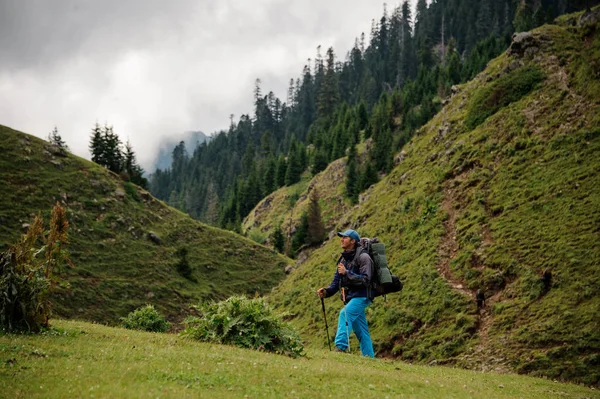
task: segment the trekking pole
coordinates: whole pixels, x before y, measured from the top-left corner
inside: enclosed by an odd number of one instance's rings
[[[350,353],[350,339],[348,321],[347,315],[345,289],[343,286],[341,289],[342,293],[342,297],[344,304],[345,323],[347,336],[347,342],[348,346],[347,347],[348,353]]]
[[[329,349],[331,352],[330,336],[329,336],[327,319],[326,317],[326,313],[325,309],[324,300],[323,298],[320,298],[321,300],[323,314],[324,316],[325,326],[328,342]]]

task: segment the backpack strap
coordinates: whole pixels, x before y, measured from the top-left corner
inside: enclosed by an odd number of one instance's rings
[[[361,238],[361,245],[357,249],[356,254],[352,260],[349,264],[353,272],[357,272],[356,268],[357,266],[357,261],[359,257],[363,254],[367,254],[371,259],[373,267],[371,279],[366,285],[367,291],[367,297],[372,300],[373,299],[372,292],[373,279],[375,278],[375,265],[373,260],[369,253],[370,245],[370,240],[366,238],[364,244]],[[360,272],[360,270],[357,271]]]

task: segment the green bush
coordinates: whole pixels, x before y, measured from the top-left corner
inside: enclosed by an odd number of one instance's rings
[[[159,313],[155,310],[153,305],[148,304],[129,313],[127,317],[121,318],[123,328],[155,332],[165,332],[170,328],[171,324]]]
[[[493,115],[502,108],[510,104],[519,100],[538,87],[541,82],[546,78],[543,72],[537,66],[525,66],[509,73],[499,78],[490,85],[486,86],[478,91],[474,95],[470,104],[465,122],[468,129],[473,129],[482,123],[489,117]]]
[[[298,335],[271,310],[262,298],[248,299],[242,296],[233,296],[226,300],[216,303],[206,303],[195,306],[201,316],[188,318],[185,322],[187,326],[182,335],[191,337],[200,341],[234,345],[241,347],[261,350],[283,354],[293,357],[303,356],[303,345]]]
[[[59,280],[56,274],[64,263],[70,263],[67,252],[63,246],[68,244],[67,233],[69,224],[67,220],[65,210],[57,203],[52,211],[49,232],[44,232],[42,216],[37,216],[25,235],[19,242],[0,255],[0,328],[9,331],[24,331],[37,332],[49,327],[49,320],[51,316],[51,304],[49,297]],[[38,248],[40,241],[42,245]]]
[[[192,274],[192,269],[188,261],[187,257],[188,253],[188,249],[185,247],[180,247],[176,252],[176,256],[180,259],[176,265],[176,269],[179,274],[183,277],[190,280],[194,281]]]

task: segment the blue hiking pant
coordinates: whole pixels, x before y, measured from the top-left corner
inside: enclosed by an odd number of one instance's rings
[[[338,321],[338,325],[335,340],[336,347],[343,351],[347,350],[349,341],[349,334],[354,332],[360,343],[360,348],[363,356],[374,357],[374,351],[367,323],[365,311],[371,300],[364,298],[352,298],[340,312]],[[346,317],[348,320],[348,327],[346,327]]]

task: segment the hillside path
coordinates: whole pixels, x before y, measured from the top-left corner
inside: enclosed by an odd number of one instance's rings
[[[445,233],[438,248],[439,262],[436,266],[440,274],[452,288],[475,302],[476,298],[476,290],[469,289],[465,281],[453,274],[450,265],[458,252],[459,246],[457,241],[456,220],[456,204],[460,204],[456,192],[447,182],[444,188],[444,199],[441,208],[449,215],[444,223]],[[491,307],[498,299],[502,292],[497,292],[486,300],[486,304],[482,309],[478,309],[476,331],[480,341],[467,353],[461,356],[462,360],[468,363],[470,368],[486,371],[509,372],[510,368],[506,365],[506,359],[497,355],[489,343],[489,330],[493,320]],[[483,237],[484,243],[491,243],[491,234],[488,228],[484,226]],[[475,261],[474,268],[483,269],[483,265]],[[463,180],[467,175],[460,175],[456,179]]]

